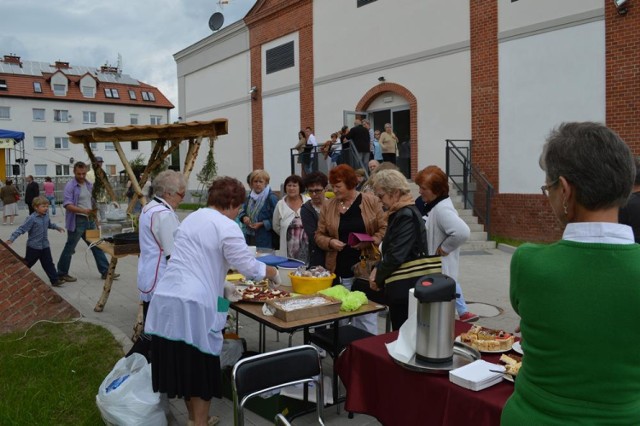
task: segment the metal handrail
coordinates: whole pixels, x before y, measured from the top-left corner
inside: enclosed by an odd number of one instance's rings
[[[462,139],[446,139],[446,171],[447,175],[454,186],[462,195],[465,209],[470,208],[473,212],[484,223],[488,238],[491,234],[491,201],[494,191],[493,187],[480,170],[471,163],[471,154],[472,140]]]

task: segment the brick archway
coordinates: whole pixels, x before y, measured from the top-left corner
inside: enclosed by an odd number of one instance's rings
[[[401,85],[395,83],[383,82],[373,87],[365,93],[356,106],[356,111],[365,111],[378,96],[383,93],[390,92],[395,93],[405,98],[409,103],[410,125],[411,169],[412,178],[417,172],[418,145],[417,106],[417,99],[408,89]]]

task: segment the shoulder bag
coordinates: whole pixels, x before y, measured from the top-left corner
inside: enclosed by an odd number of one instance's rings
[[[385,279],[385,294],[389,303],[403,303],[407,301],[408,297],[408,291],[412,288],[414,288],[417,281],[422,276],[435,273],[441,273],[442,269],[441,255],[428,256],[426,241],[422,241],[422,237],[419,238],[422,245],[422,251],[417,259],[409,261],[403,263]],[[418,226],[424,226],[421,219],[412,208],[415,217],[419,217]],[[419,235],[423,235],[418,227]]]
[[[354,273],[354,278],[364,280],[368,282],[372,270],[376,267],[377,263],[381,260],[381,255],[379,249],[373,244],[372,244],[366,248],[361,250],[360,253],[359,261],[351,267]]]

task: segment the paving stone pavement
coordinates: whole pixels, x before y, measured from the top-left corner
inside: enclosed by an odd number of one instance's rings
[[[120,259],[116,271],[122,275],[114,282],[109,299],[103,312],[94,312],[94,308],[102,292],[103,282],[96,268],[93,257],[84,243],[80,241],[72,261],[70,274],[78,278],[78,282],[65,284],[53,289],[80,311],[85,320],[106,326],[123,346],[125,353],[131,346],[130,339],[138,310],[138,295],[136,287],[137,256],[130,256]],[[470,310],[482,315],[478,323],[488,327],[513,331],[520,321],[509,304],[509,266],[512,250],[507,246],[501,246],[497,249],[467,252],[460,256],[460,279]],[[329,407],[324,410],[325,423],[331,425],[363,426],[380,424],[375,418],[357,413],[353,419],[349,419],[343,409],[339,415],[335,407]],[[258,350],[258,323],[245,317],[240,318],[240,335],[246,339],[250,350]],[[232,401],[213,399],[211,414],[220,416],[220,426],[233,425]],[[186,410],[182,401],[172,400],[171,405],[171,425],[187,425]],[[267,330],[266,337],[267,350],[272,350],[287,346],[288,335],[280,335],[272,330]],[[53,257],[56,263],[66,240],[66,235],[52,231],[49,235]],[[0,225],[0,239],[6,240],[16,227],[26,219],[27,211],[23,208],[13,227]],[[274,423],[247,411],[246,422],[250,425],[269,425]],[[23,235],[13,245],[14,250],[24,256],[27,237]],[[297,424],[315,424],[314,413],[295,420]],[[31,269],[47,283],[46,274],[37,263]],[[328,357],[323,363],[325,375],[331,375],[331,361]],[[52,217],[55,223],[64,226],[64,219],[59,208],[58,215]],[[302,333],[295,333],[293,339],[294,344],[302,344]],[[379,330],[384,333],[384,319],[379,317]],[[189,212],[178,212],[182,220]]]

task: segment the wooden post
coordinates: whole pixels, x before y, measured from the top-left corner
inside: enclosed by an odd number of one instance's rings
[[[89,143],[84,141],[83,145],[88,155],[92,165],[94,169],[95,177],[101,181],[104,187],[112,201],[117,201],[117,197],[104,171],[101,167],[96,166],[97,163],[95,155],[93,153]]]
[[[187,182],[188,182],[190,174],[193,169],[198,153],[201,144],[202,138],[200,135],[194,142],[193,138],[189,139],[189,148],[186,156],[184,164],[184,169],[183,173]]]
[[[119,141],[113,142],[116,151],[122,162],[129,177],[130,182],[134,189],[134,196],[129,204],[127,209],[127,213],[130,214],[133,210],[134,205],[138,198],[138,194],[141,194],[142,192],[136,177],[123,151]]]

